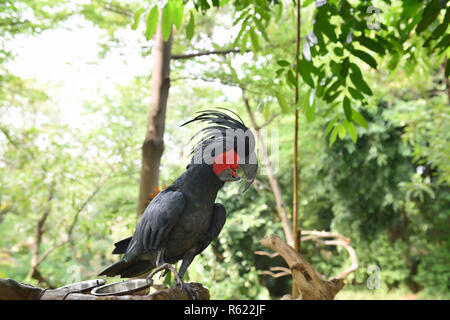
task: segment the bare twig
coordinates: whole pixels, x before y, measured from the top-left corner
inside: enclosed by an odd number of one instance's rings
[[[254,254],[258,255],[262,255],[267,256],[270,258],[273,258],[279,256],[279,254],[277,252],[271,253],[264,251],[254,251]]]
[[[267,126],[275,119],[281,114],[277,113],[276,114],[272,114],[267,121],[258,127],[258,130],[260,130]]]
[[[116,5],[112,6],[111,4],[106,4],[104,7],[105,10],[121,15],[131,18],[133,17],[133,12],[117,6]]]
[[[259,271],[258,274],[263,275],[267,275],[271,276],[275,278],[279,278],[284,276],[288,276],[292,275],[290,269],[283,267],[271,267],[269,270],[271,271],[265,270],[267,271]],[[277,273],[273,272],[275,271],[279,271]]]
[[[241,49],[237,48],[233,48],[235,49],[220,50],[216,50],[199,52],[186,54],[175,54],[171,56],[172,61],[173,60],[182,60],[189,59],[202,56],[211,55],[226,55],[232,53],[240,53]],[[244,52],[248,52],[251,50],[247,50]]]

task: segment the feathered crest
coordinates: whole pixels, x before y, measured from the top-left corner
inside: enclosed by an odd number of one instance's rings
[[[189,142],[195,139],[198,135],[202,135],[201,139],[196,142],[190,154],[195,154],[196,151],[202,151],[213,143],[216,146],[220,145],[224,148],[232,144],[235,149],[239,139],[236,135],[230,135],[230,131],[232,133],[239,131],[244,134],[245,152],[246,157],[254,147],[254,136],[239,116],[234,111],[224,108],[217,108],[226,111],[236,116],[236,119],[228,114],[218,110],[205,110],[197,112],[198,115],[194,118],[180,125],[183,126],[196,122],[209,124],[197,132],[193,135]],[[245,137],[249,137],[249,139],[245,139]]]

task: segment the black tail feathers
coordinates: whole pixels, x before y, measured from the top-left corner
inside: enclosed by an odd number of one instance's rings
[[[147,272],[154,267],[150,261],[137,261],[127,262],[123,260],[115,263],[110,266],[101,272],[98,276],[106,275],[104,276],[112,277],[120,275],[122,278],[126,278],[135,277]]]
[[[128,237],[114,244],[115,248],[112,252],[112,254],[123,254],[125,253],[132,238],[133,237]]]

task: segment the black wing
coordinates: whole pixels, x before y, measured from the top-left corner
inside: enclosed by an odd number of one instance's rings
[[[125,254],[124,259],[128,261],[150,250],[157,250],[163,245],[168,236],[168,234],[177,222],[185,206],[185,196],[179,191],[167,188],[161,192],[154,198],[146,209],[136,228],[134,235],[129,245]]]

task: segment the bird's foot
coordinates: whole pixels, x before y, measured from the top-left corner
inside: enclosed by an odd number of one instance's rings
[[[162,270],[164,270],[164,271],[160,276],[160,278],[164,276],[170,271],[173,273],[177,284],[180,285],[184,284],[183,283],[181,279],[181,278],[176,270],[172,265],[168,263],[165,263],[160,266],[154,269],[147,277],[147,279],[151,279],[156,273]]]
[[[189,283],[182,282],[180,286],[177,282],[176,286],[179,286],[181,290],[183,290],[185,291],[191,296],[192,300],[197,300],[197,297],[195,291],[191,286]]]
[[[176,286],[180,287],[181,290],[185,290],[192,298],[194,300],[196,300],[196,295],[194,291],[188,283],[184,283],[176,270],[172,265],[168,263],[165,263],[160,266],[156,268],[148,275],[146,279],[148,280],[152,278],[155,274],[162,270],[164,270],[162,274],[161,273],[160,278],[165,276],[169,271],[173,273],[176,282]]]

